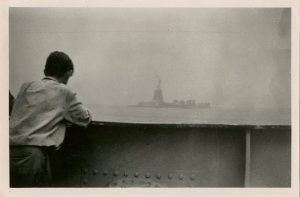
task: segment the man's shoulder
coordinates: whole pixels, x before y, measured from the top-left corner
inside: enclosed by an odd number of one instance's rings
[[[36,82],[37,81],[26,81],[21,85],[24,86],[28,86],[28,85]]]
[[[68,86],[62,83],[58,83],[54,85],[56,86],[56,88],[60,89],[60,90],[68,95],[72,95],[76,93],[72,90],[73,89]]]
[[[54,81],[34,80],[36,81],[28,81],[23,83],[21,87],[27,89],[29,87],[30,87],[34,89],[55,89],[68,94],[74,94],[74,91],[68,86],[62,83],[61,83]]]
[[[51,89],[56,91],[67,96],[68,97],[72,97],[77,94],[76,93],[73,89],[65,84],[54,81],[47,80],[49,81],[41,80],[37,80],[33,81],[28,81],[23,83],[21,87],[22,90],[25,91],[29,88],[30,89],[36,90],[40,90],[42,89],[46,91]]]
[[[39,81],[35,81],[32,83],[43,84],[41,85],[45,88],[52,88],[59,89],[65,92],[71,92],[70,88],[64,84],[63,83],[59,83],[58,81],[46,79],[45,81],[45,78]]]
[[[72,96],[76,94],[74,90],[70,87],[62,83],[60,83],[56,85],[58,86],[58,87],[69,96]]]
[[[21,89],[22,90],[23,90],[27,88],[32,84],[36,82],[37,81],[27,81],[23,83],[22,82]]]

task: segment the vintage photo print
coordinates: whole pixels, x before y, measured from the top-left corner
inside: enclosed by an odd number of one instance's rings
[[[35,6],[8,6],[6,10],[7,18],[7,93],[3,95],[10,98],[6,103],[8,120],[5,135],[7,190],[16,195],[33,191],[49,191],[50,196],[58,196],[64,191],[68,195],[83,195],[89,191],[91,195],[146,196],[178,196],[179,190],[184,195],[222,196],[227,191],[229,196],[250,195],[294,196],[299,190],[299,92],[299,72],[298,63],[299,47],[296,42],[299,36],[295,22],[297,7],[293,4],[270,6],[242,6],[236,2],[236,6],[77,6],[57,5]]]

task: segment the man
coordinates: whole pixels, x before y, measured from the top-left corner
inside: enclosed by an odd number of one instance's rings
[[[69,56],[62,52],[55,51],[50,54],[47,59],[44,71],[45,76],[42,80],[25,83],[22,86],[15,100],[10,119],[10,181],[11,187],[45,187],[49,186],[51,180],[51,176],[49,158],[49,154],[54,150],[59,148],[64,140],[66,123],[69,122],[82,126],[87,126],[91,120],[91,116],[87,109],[83,107],[82,103],[78,101],[75,93],[69,89],[66,85],[69,79],[73,74],[74,70],[72,61]]]

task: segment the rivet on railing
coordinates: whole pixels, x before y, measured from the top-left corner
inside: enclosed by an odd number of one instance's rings
[[[124,177],[128,177],[128,172],[125,171],[123,175]]]
[[[173,177],[174,176],[170,173],[168,176],[168,180],[169,178],[171,180]]]
[[[95,169],[94,171],[93,169],[93,175],[99,174],[98,173],[99,171]]]
[[[157,174],[156,177],[157,179],[161,179],[161,175],[159,174]]]
[[[181,173],[179,176],[179,180],[183,180],[184,178],[184,177]]]
[[[86,180],[85,178],[83,181],[84,184],[87,184],[88,182],[87,178]]]
[[[88,169],[84,169],[83,172],[85,174],[89,173],[88,172]]]
[[[150,173],[146,173],[145,176],[145,178],[150,178],[151,177]]]
[[[102,174],[105,176],[109,173],[108,172],[107,170],[103,170]]]
[[[134,175],[134,177],[137,177],[135,178],[139,177],[139,173],[137,171]]]
[[[191,175],[190,178],[190,180],[193,180],[191,181],[195,180],[196,176],[195,175]]]
[[[116,176],[118,176],[119,172],[118,171],[114,171],[113,175]]]

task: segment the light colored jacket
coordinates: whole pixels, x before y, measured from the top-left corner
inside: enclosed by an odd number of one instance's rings
[[[10,119],[10,146],[24,145],[49,146],[59,147],[62,143],[64,139],[67,121],[82,126],[87,126],[91,120],[91,116],[88,110],[78,100],[76,94],[72,91],[64,84],[58,82],[55,78],[47,77],[39,81],[28,82],[23,84],[15,100]]]

